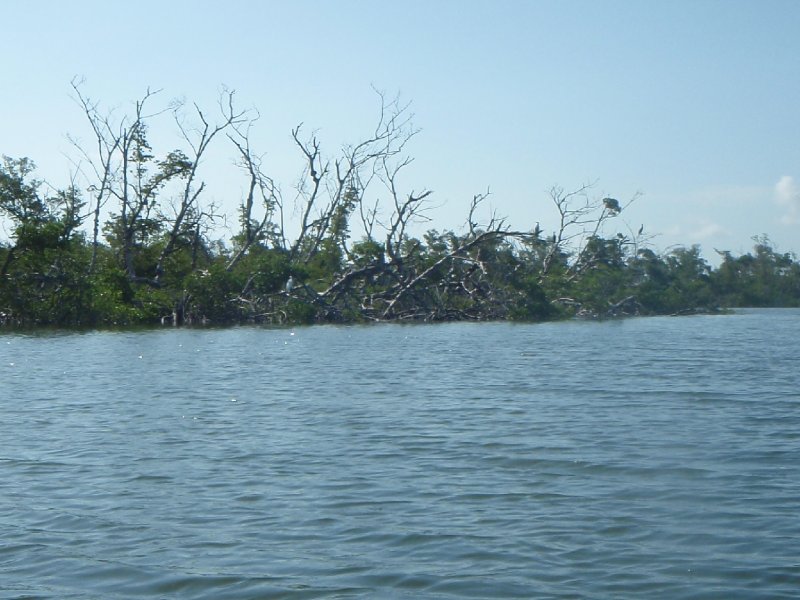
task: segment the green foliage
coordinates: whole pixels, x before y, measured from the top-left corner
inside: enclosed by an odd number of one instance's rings
[[[28,179],[35,169],[35,165],[31,160],[24,158],[15,160],[3,155],[0,167],[0,212],[10,217],[18,224],[38,221],[49,218],[49,211],[47,205],[39,195],[38,190],[40,185],[39,181]]]
[[[291,269],[289,261],[288,253],[275,249],[268,249],[259,246],[254,248],[238,266],[238,272],[252,274],[251,288],[254,293],[262,295],[271,294],[281,291],[289,277]]]
[[[333,275],[341,271],[344,254],[342,248],[336,244],[334,240],[329,238],[322,241],[318,250],[312,254],[305,264],[297,268],[303,272],[303,280],[305,280],[313,287],[321,289],[330,284]]]
[[[236,306],[232,300],[244,286],[243,273],[227,271],[223,261],[217,260],[208,269],[196,272],[186,279],[185,286],[190,302],[187,311],[198,323],[205,319],[213,323],[224,323],[236,321],[239,314]]]
[[[317,319],[317,312],[313,306],[305,302],[294,300],[290,300],[285,307],[285,318],[287,323],[308,324],[313,324]]]
[[[135,292],[124,270],[120,269],[109,256],[102,268],[90,278],[89,300],[87,311],[89,315],[87,324],[94,325],[126,325],[140,323],[141,317],[134,302]]]
[[[548,300],[546,293],[539,283],[535,275],[528,275],[520,278],[514,277],[511,281],[511,286],[520,292],[515,301],[509,309],[508,318],[515,321],[542,321],[556,317],[559,313],[559,308]]]
[[[734,258],[730,252],[722,252],[723,260],[720,266],[711,276],[711,282],[714,293],[719,297],[724,305],[735,306],[769,307],[774,306],[800,306],[800,265],[794,256],[788,253],[780,254],[774,251],[769,240],[766,236],[755,237],[754,254],[748,254]]]
[[[352,245],[351,252],[356,266],[363,267],[376,262],[382,262],[385,260],[384,255],[385,250],[384,246],[371,239],[364,239]]]

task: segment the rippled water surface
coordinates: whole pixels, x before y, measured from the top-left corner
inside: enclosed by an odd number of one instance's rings
[[[21,598],[795,598],[800,587],[800,310],[769,310],[718,316],[637,319],[602,323],[398,325],[283,329],[171,330],[53,334],[0,333],[0,598]]]

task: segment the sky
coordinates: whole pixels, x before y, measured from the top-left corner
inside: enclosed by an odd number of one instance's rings
[[[622,231],[644,228],[655,251],[699,244],[710,263],[718,259],[715,249],[740,254],[751,250],[754,236],[767,234],[778,252],[800,252],[800,6],[797,0],[558,0],[409,0],[402,2],[356,0],[94,1],[0,0],[2,73],[0,81],[0,154],[34,159],[38,175],[56,187],[68,185],[78,155],[68,136],[88,144],[92,134],[69,85],[75,77],[83,79],[83,91],[104,108],[124,115],[148,88],[159,91],[154,106],[181,97],[212,112],[221,88],[235,89],[237,102],[260,113],[252,141],[288,200],[304,163],[291,138],[291,129],[302,122],[306,132],[316,131],[328,154],[371,133],[379,111],[375,88],[410,104],[419,133],[407,149],[414,160],[400,181],[406,191],[432,189],[429,227],[459,229],[474,194],[491,191],[486,208],[506,217],[515,229],[554,228],[557,216],[548,192],[555,185],[570,191],[590,182],[592,198],[637,199],[622,213]],[[232,168],[234,152],[226,148],[203,173],[211,199],[233,216],[248,182]],[[176,129],[166,120],[155,136],[156,151],[165,153],[177,145]]]

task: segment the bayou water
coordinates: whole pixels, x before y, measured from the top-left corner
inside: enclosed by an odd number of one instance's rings
[[[118,332],[0,333],[0,598],[8,598],[664,598],[795,598],[800,586],[800,310],[751,310],[729,315],[591,322],[347,326],[295,328],[170,329]]]

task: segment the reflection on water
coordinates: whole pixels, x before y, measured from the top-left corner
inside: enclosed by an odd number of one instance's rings
[[[798,499],[800,495],[800,310],[772,310],[708,317],[638,319],[604,323],[400,325],[285,329],[168,330],[47,335],[0,334],[0,596],[12,598],[268,598],[795,597],[800,585]]]

